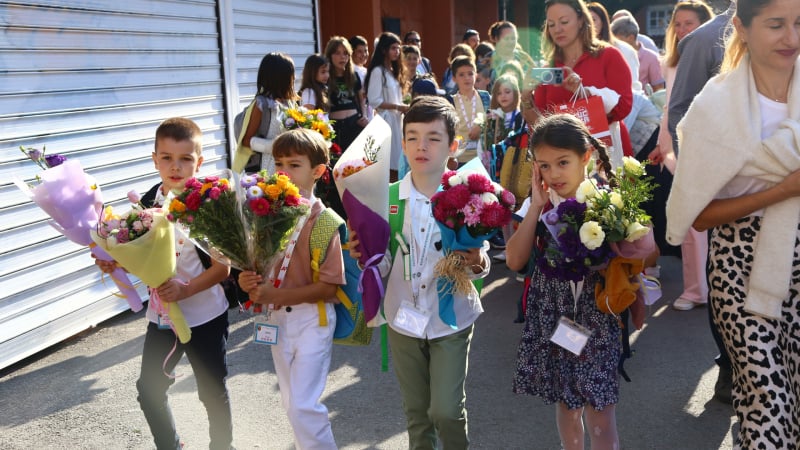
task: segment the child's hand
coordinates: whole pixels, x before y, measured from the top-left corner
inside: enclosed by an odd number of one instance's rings
[[[109,274],[118,268],[116,261],[106,261],[98,259],[93,255],[91,256],[95,259],[95,263],[103,273]]]
[[[468,139],[471,141],[477,140],[480,136],[481,131],[481,127],[478,125],[473,125],[473,126],[469,131]]]
[[[534,162],[533,165],[531,190],[532,188],[531,199],[531,206],[540,209],[545,205],[549,199],[548,190],[541,174],[541,171],[538,163]]]
[[[259,287],[262,282],[262,277],[253,271],[243,271],[239,274],[238,281],[239,285],[243,291],[247,292],[251,296],[251,300],[255,301],[252,297]]]
[[[176,278],[172,278],[164,283],[156,289],[161,300],[168,303],[176,302],[185,298],[186,298],[186,291],[187,285]]]
[[[358,239],[357,234],[350,226],[349,220],[347,223],[348,231],[348,241],[349,251],[350,257],[357,261],[358,261],[362,253],[358,250],[360,243]]]
[[[479,273],[483,270],[482,263],[482,256],[480,252],[481,248],[471,248],[467,250],[455,250],[454,253],[459,255],[463,258],[464,262],[464,266],[471,268],[474,273]]]

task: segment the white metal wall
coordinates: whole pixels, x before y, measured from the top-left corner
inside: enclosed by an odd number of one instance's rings
[[[121,3],[98,0],[76,0],[0,1],[0,218],[0,369],[127,309],[125,302],[112,296],[110,280],[104,286],[87,250],[69,242],[46,224],[46,215],[24,198],[11,182],[13,176],[30,181],[39,170],[19,152],[19,145],[38,147],[76,159],[97,178],[107,203],[124,205],[125,192],[133,188],[143,191],[158,180],[150,158],[155,128],[165,117],[183,116],[196,120],[204,134],[205,172],[227,167],[226,119],[239,112],[238,87],[251,98],[259,59],[268,51],[283,50],[302,62],[315,47],[312,0],[284,1],[238,0],[234,1],[198,0],[127,0]],[[236,19],[226,27],[226,13]]]

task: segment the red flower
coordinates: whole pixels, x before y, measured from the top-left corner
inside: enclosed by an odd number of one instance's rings
[[[469,202],[471,195],[470,190],[468,186],[463,184],[459,184],[449,189],[446,196],[449,207],[456,209],[462,209]]]
[[[196,211],[200,207],[202,199],[199,191],[193,191],[187,195],[185,202],[187,209],[191,211]]]
[[[342,154],[342,150],[340,146],[333,142],[329,150],[332,155],[340,156]]]
[[[446,190],[450,188],[449,182],[449,178],[457,174],[457,172],[453,170],[449,170],[451,171],[446,171],[442,176],[441,183],[444,189]]]
[[[492,203],[490,204],[485,204],[481,213],[481,225],[492,228],[497,228],[501,227],[510,221],[511,217],[511,210],[498,203]]]
[[[298,196],[290,195],[284,199],[285,206],[298,206],[300,203],[300,199]]]
[[[250,199],[249,206],[256,216],[264,216],[269,214],[270,210],[270,202],[265,198],[261,197],[260,198]]]
[[[488,192],[494,193],[494,187],[489,179],[482,175],[477,173],[473,173],[468,176],[467,180],[470,191],[477,194]]]

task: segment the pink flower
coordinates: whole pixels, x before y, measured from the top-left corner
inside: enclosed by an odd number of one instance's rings
[[[117,233],[116,237],[118,242],[120,243],[124,243],[129,242],[129,230],[126,228],[120,228]]]
[[[484,176],[477,173],[473,173],[468,176],[467,181],[470,191],[474,193],[494,192],[494,188],[490,180]]]
[[[208,195],[210,199],[217,200],[222,192],[220,188],[218,187],[213,187],[208,191]]]
[[[215,176],[207,176],[204,181],[207,183],[215,183],[219,181],[219,177]]]
[[[480,224],[481,220],[481,211],[483,210],[484,204],[481,199],[480,195],[473,195],[471,199],[463,209],[464,215],[464,222],[468,225],[472,226]]]
[[[196,211],[200,207],[202,199],[200,195],[199,191],[192,191],[186,198],[185,204],[188,210],[192,211]]]
[[[198,190],[202,188],[202,184],[195,178],[193,177],[188,180],[185,184],[185,188],[188,189],[193,189]]]
[[[504,204],[509,205],[513,205],[517,202],[516,201],[515,197],[511,191],[504,189],[501,196],[501,200]]]
[[[138,204],[141,200],[139,194],[134,190],[132,190],[127,193],[127,197],[130,202],[134,204]]]
[[[132,225],[133,230],[137,232],[141,232],[144,228],[143,222],[139,220],[135,221],[134,221]]]

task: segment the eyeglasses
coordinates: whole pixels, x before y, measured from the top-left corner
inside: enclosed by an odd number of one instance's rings
[[[421,39],[417,38],[410,38],[405,41],[408,43],[413,43],[417,44],[421,43]]]

